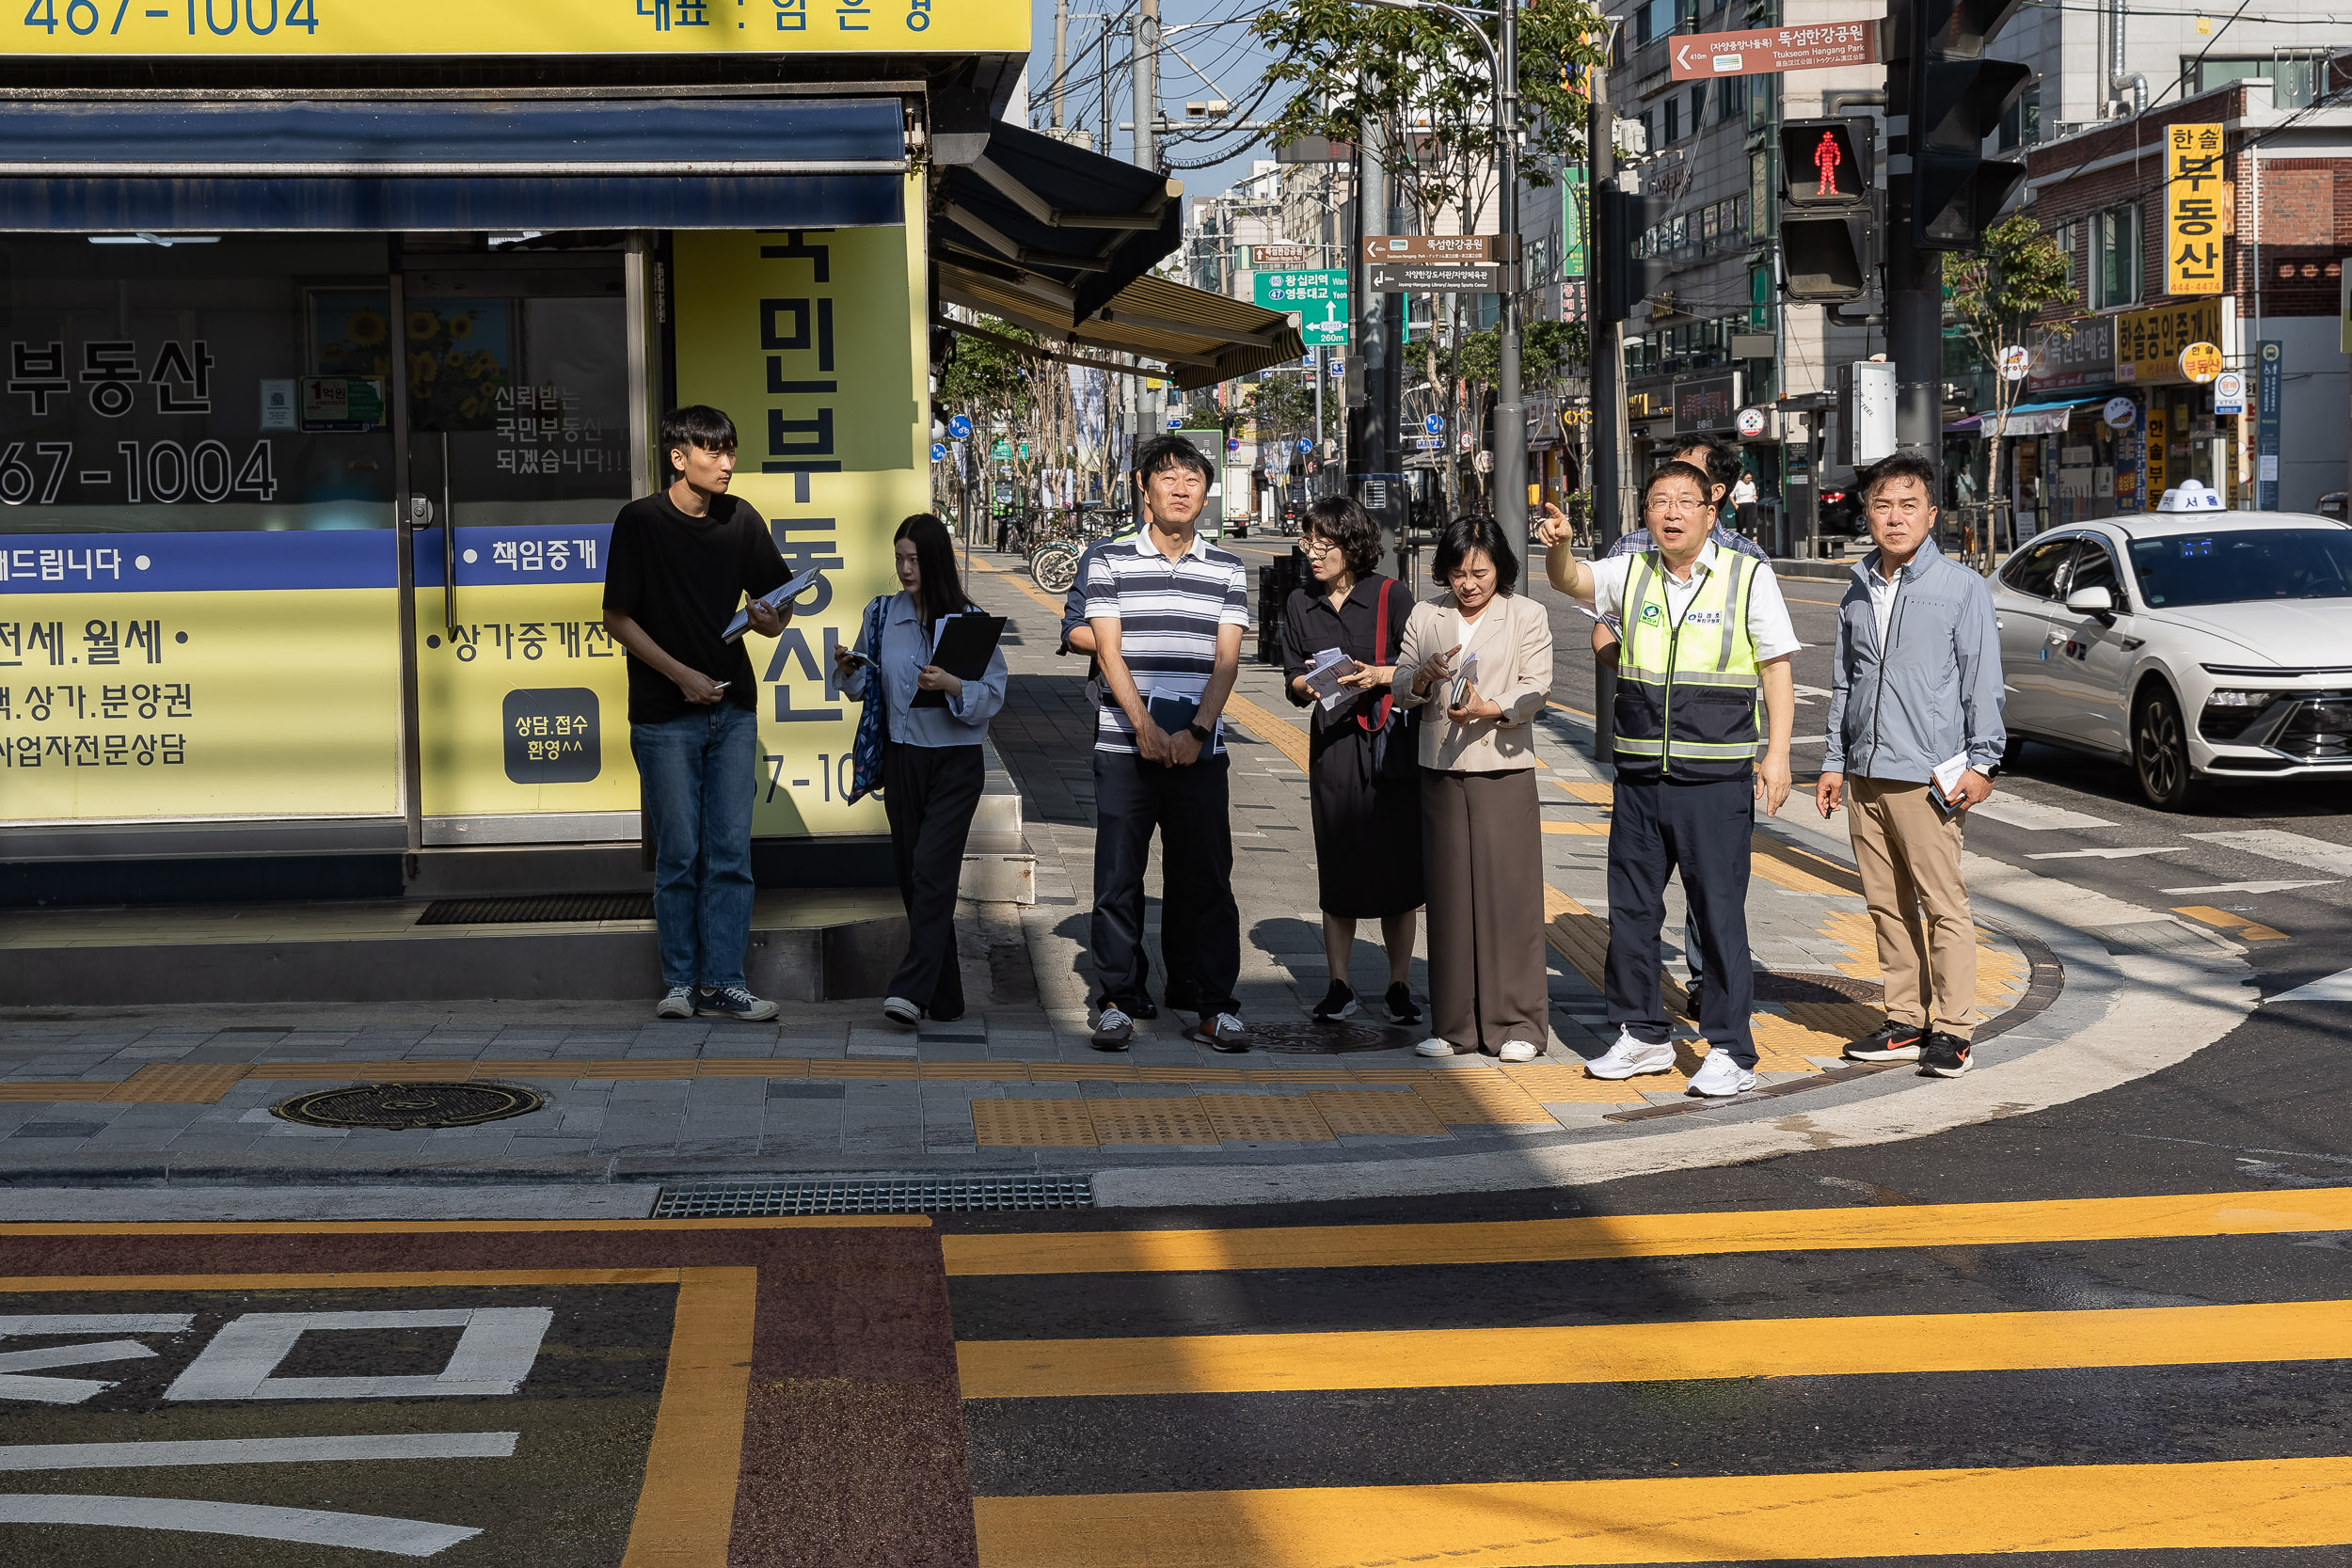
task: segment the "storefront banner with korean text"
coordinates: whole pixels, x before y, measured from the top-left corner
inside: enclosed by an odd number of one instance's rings
[[[2219,123],[2175,123],[2167,129],[2165,207],[2166,292],[2170,294],[2218,294],[2223,292],[2223,236],[2229,232],[2230,186],[2225,180],[2224,130]]]

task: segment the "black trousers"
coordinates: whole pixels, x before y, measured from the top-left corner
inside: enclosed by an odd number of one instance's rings
[[[909,924],[909,947],[889,986],[888,994],[909,1000],[943,1021],[960,1016],[965,1007],[953,924],[965,841],[984,786],[983,750],[976,744],[931,748],[892,742],[884,752],[884,804],[889,822],[898,879]]]
[[[1749,1021],[1755,987],[1744,911],[1751,868],[1754,805],[1753,777],[1696,784],[1630,781],[1621,775],[1616,782],[1609,845],[1608,885],[1610,929],[1605,991],[1608,1021],[1644,1040],[1664,1041],[1672,1032],[1662,1003],[1660,936],[1664,913],[1663,892],[1672,872],[1680,872],[1707,976],[1702,991],[1700,1027],[1711,1046],[1725,1048],[1739,1066],[1753,1069],[1757,1058]]]
[[[1162,947],[1167,969],[1165,995],[1169,1006],[1208,1015],[1238,1011],[1239,917],[1232,888],[1232,850],[1229,818],[1229,758],[1205,755],[1189,767],[1171,768],[1143,761],[1138,754],[1094,752],[1097,820],[1090,940],[1096,977],[1105,1005],[1130,1010],[1145,997],[1144,883],[1152,832],[1161,834],[1163,879]]]

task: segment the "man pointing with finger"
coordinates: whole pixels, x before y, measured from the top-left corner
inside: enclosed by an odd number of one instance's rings
[[[1595,1077],[1620,1079],[1669,1070],[1677,1062],[1661,989],[1660,940],[1667,879],[1679,867],[1708,974],[1698,1021],[1710,1048],[1689,1087],[1697,1096],[1726,1097],[1755,1087],[1757,1056],[1750,1023],[1754,984],[1745,915],[1756,808],[1775,815],[1788,795],[1794,697],[1789,657],[1799,647],[1771,566],[1712,543],[1715,505],[1708,473],[1677,461],[1654,473],[1643,491],[1644,519],[1654,547],[1594,563],[1577,561],[1562,529],[1547,520],[1548,569],[1553,587],[1620,619],[1624,641],[1614,708],[1616,776],[1609,847],[1610,940],[1605,978],[1607,1016],[1621,1031],[1611,1050],[1586,1065]]]
[[[1918,1061],[1929,1074],[1955,1078],[1968,1070],[1976,1023],[1977,945],[1961,862],[1963,816],[1991,795],[2006,741],[1997,626],[1985,579],[1940,554],[1934,543],[1933,467],[1919,458],[1897,455],[1873,468],[1863,486],[1863,508],[1877,549],[1856,566],[1840,606],[1823,766],[1816,799],[1823,817],[1847,804],[1850,832],[1883,970],[1886,1022],[1845,1049],[1847,1058],[1865,1062]]]

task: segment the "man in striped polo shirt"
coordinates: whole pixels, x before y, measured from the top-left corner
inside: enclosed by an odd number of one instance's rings
[[[1232,893],[1228,766],[1217,721],[1238,674],[1241,644],[1249,621],[1247,574],[1239,559],[1199,537],[1195,527],[1214,474],[1210,463],[1188,440],[1164,434],[1138,446],[1134,475],[1148,522],[1141,533],[1089,553],[1082,583],[1104,688],[1094,752],[1097,816],[1091,948],[1103,1004],[1091,1042],[1102,1051],[1125,1051],[1133,1034],[1133,1010],[1145,1001],[1143,947],[1144,879],[1152,832],[1160,832],[1163,860],[1163,945],[1167,1005],[1200,1015],[1190,1037],[1229,1053],[1249,1049],[1238,1012],[1239,918]]]

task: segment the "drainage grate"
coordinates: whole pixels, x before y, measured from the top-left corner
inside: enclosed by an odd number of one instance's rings
[[[650,894],[594,894],[507,898],[436,900],[428,904],[417,922],[418,926],[474,925],[610,921],[644,921],[654,919]]]
[[[912,1213],[1088,1209],[1093,1207],[1090,1178],[1080,1175],[884,1179],[709,1184],[663,1188],[654,1212],[654,1218],[752,1217],[856,1213]]]
[[[1333,1022],[1248,1021],[1253,1044],[1270,1053],[1291,1054],[1331,1054],[1404,1049],[1422,1037],[1409,1029],[1342,1021]]]

